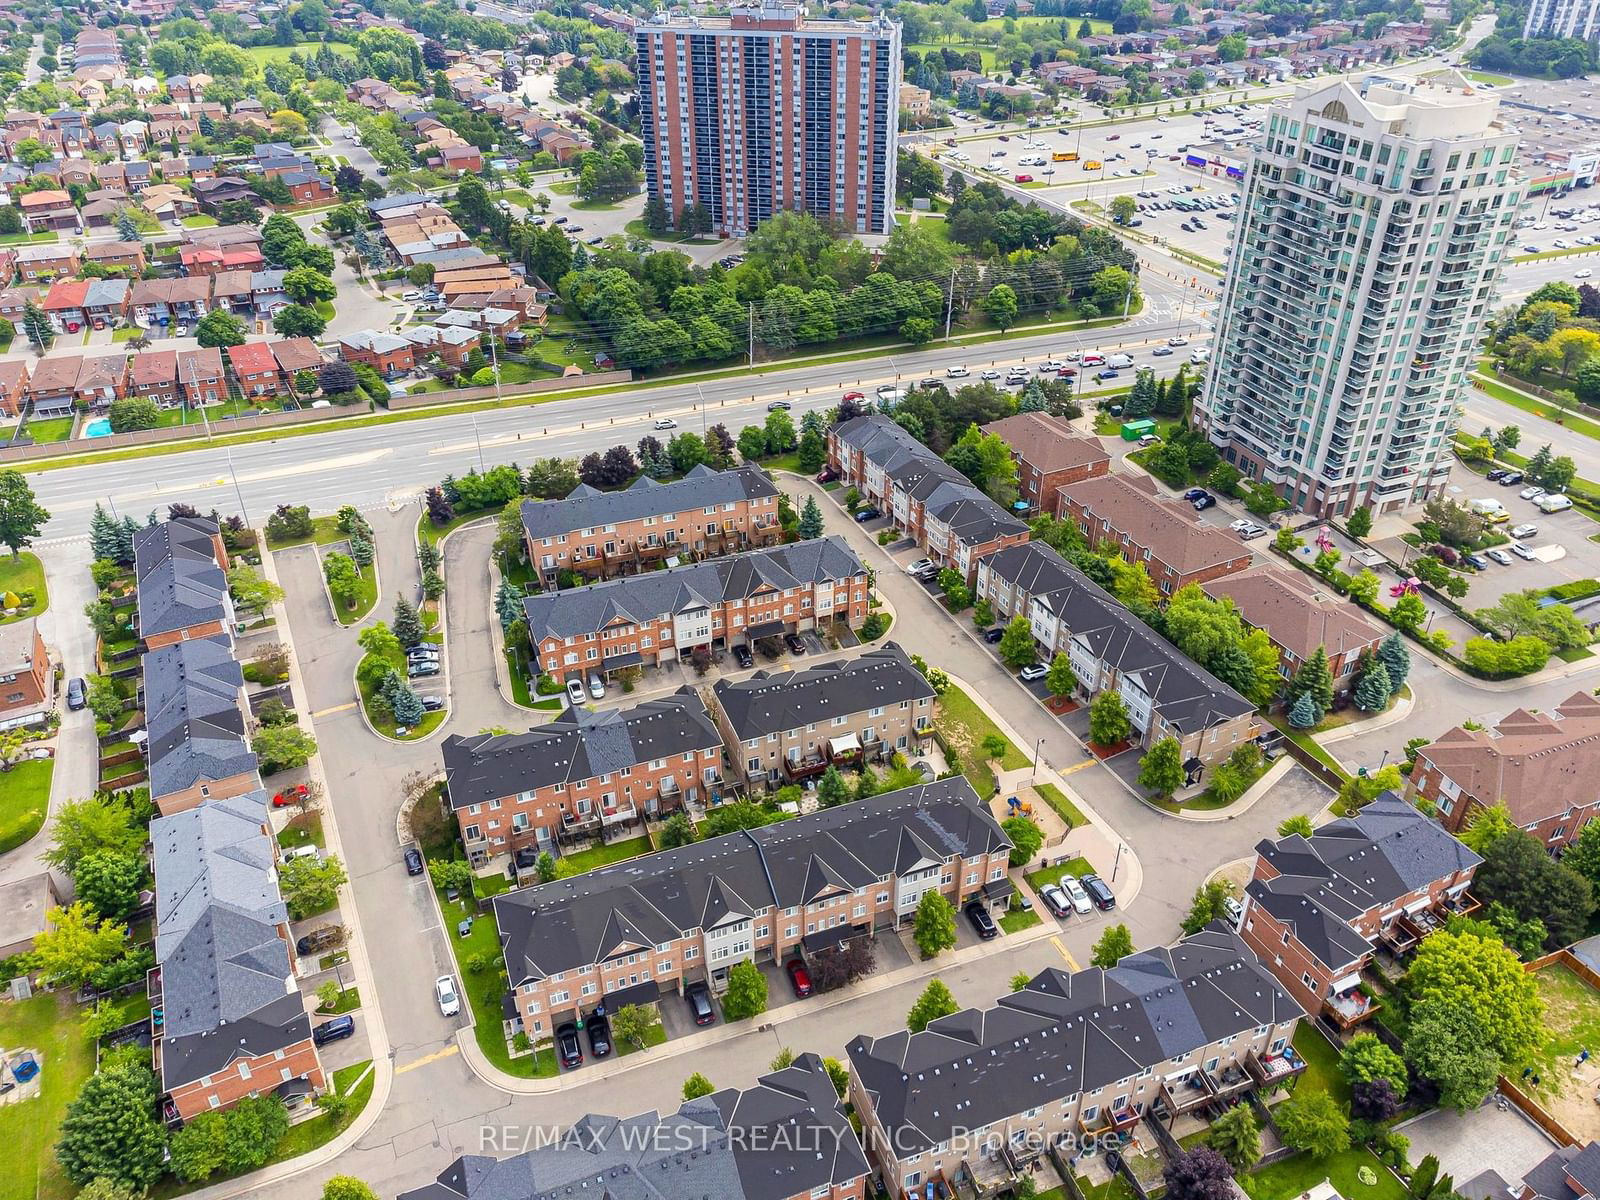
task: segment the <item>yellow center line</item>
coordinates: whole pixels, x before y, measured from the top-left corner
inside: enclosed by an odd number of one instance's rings
[[[326,708],[309,714],[314,719],[345,711],[355,709],[357,706],[356,702],[348,702],[343,704]]]
[[[1078,963],[1062,941],[1059,936],[1052,936],[1051,942],[1069,965],[1073,971],[1077,971],[1081,969]]]
[[[1058,769],[1056,773],[1059,775],[1064,776],[1077,772],[1095,765],[1098,760],[1092,757],[1064,769]]]
[[[453,1044],[445,1048],[395,1068],[394,1073],[399,1075],[459,1053],[459,1046]]]

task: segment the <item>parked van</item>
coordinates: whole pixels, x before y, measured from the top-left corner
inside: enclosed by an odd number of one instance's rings
[[[1505,512],[1504,504],[1493,498],[1478,498],[1470,501],[1469,506],[1470,510],[1480,516],[1492,518],[1497,514]]]
[[[1106,362],[1105,356],[1097,351],[1089,351],[1083,353],[1079,360],[1081,366],[1086,367],[1093,367],[1104,366]]]
[[[1133,361],[1130,355],[1123,353],[1117,353],[1109,356],[1106,361],[1106,365],[1117,369],[1128,368],[1133,365]]]
[[[1549,514],[1567,510],[1573,508],[1573,503],[1569,496],[1557,493],[1551,493],[1538,498],[1535,502],[1536,506],[1543,512]]]
[[[1103,165],[1102,161],[1098,160],[1085,160],[1082,164],[1082,169],[1092,171],[1102,169]]]

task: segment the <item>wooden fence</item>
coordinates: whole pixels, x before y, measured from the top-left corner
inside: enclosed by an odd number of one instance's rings
[[[549,392],[598,387],[632,382],[633,375],[630,370],[616,370],[569,377],[557,377],[526,383],[501,385],[499,392],[507,399]],[[428,406],[455,404],[495,398],[497,389],[490,385],[404,395],[392,394],[386,406],[393,412]]]
[[[1578,1139],[1567,1130],[1556,1118],[1531,1097],[1522,1092],[1520,1088],[1504,1075],[1497,1080],[1499,1089],[1526,1117],[1560,1145],[1573,1146],[1578,1144]]]

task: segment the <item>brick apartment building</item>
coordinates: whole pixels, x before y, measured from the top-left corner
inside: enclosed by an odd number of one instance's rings
[[[152,1026],[154,1066],[165,1094],[164,1116],[187,1120],[254,1095],[303,1095],[324,1089],[326,1079],[312,1037],[312,1026],[293,972],[288,913],[275,879],[276,845],[271,833],[267,793],[259,790],[152,820],[150,827],[155,888],[156,971],[152,972],[152,993],[163,1014],[162,1023]]]
[[[1308,1015],[1327,1017],[1345,1028],[1369,1017],[1377,1006],[1360,988],[1361,973],[1380,944],[1401,954],[1470,905],[1466,892],[1481,858],[1393,792],[1386,792],[1356,815],[1320,826],[1310,839],[1297,834],[1259,842],[1251,881],[1247,884],[1238,928],[1243,939]]]
[[[1009,841],[964,777],[958,777],[891,792],[763,827],[710,839],[496,897],[493,905],[520,1029],[538,1042],[557,1025],[604,1004],[613,1011],[624,1003],[646,1003],[702,980],[722,991],[730,969],[739,961],[780,962],[911,920],[922,894],[937,889],[959,907],[969,898],[1008,892]]]
[[[1129,563],[1142,563],[1161,593],[1168,597],[1189,583],[1203,583],[1248,568],[1253,560],[1249,548],[1231,532],[1203,522],[1187,502],[1159,498],[1149,476],[1109,475],[1073,485],[1059,493],[1056,517],[1076,523],[1092,548],[1114,547]]]
[[[1420,750],[1405,793],[1410,800],[1419,796],[1430,802],[1440,823],[1454,834],[1464,830],[1480,810],[1503,802],[1515,823],[1555,852],[1574,841],[1583,826],[1600,814],[1600,792],[1595,785],[1600,770],[1600,699],[1580,690],[1548,713],[1516,709],[1489,729],[1470,730],[1457,726]]]
[[[844,540],[835,535],[528,597],[524,602],[525,619],[540,671],[558,681],[688,658],[696,648],[714,649],[816,628],[826,622],[843,621],[854,629],[865,620],[869,610],[866,568]]]
[[[33,617],[0,626],[0,729],[8,729],[43,717],[43,707],[52,694],[48,652]]]
[[[148,651],[185,640],[232,634],[233,608],[226,577],[228,558],[216,524],[205,518],[180,517],[139,529],[134,536],[138,631]]]
[[[982,426],[983,433],[999,435],[1011,448],[1018,467],[1018,497],[1027,502],[1030,513],[1056,513],[1058,506],[1058,495],[1063,487],[1107,475],[1110,469],[1110,457],[1098,439],[1079,435],[1064,419],[1041,412],[1024,412]]]
[[[845,484],[856,487],[866,501],[880,508],[900,531],[913,538],[936,564],[960,571],[972,585],[982,558],[998,550],[1028,541],[1028,526],[999,505],[900,426],[882,415],[865,415],[836,426],[828,435],[829,465]]]
[[[561,570],[572,570],[594,579],[636,573],[675,554],[701,557],[773,545],[780,536],[777,487],[761,466],[750,464],[719,472],[702,463],[679,480],[662,484],[643,474],[628,488],[607,493],[583,484],[562,500],[526,500],[520,508],[528,561],[536,565],[547,587],[554,586]]]
[[[146,749],[151,798],[163,816],[188,809],[209,801],[241,795],[261,787],[257,759],[246,741],[250,728],[242,671],[225,636],[179,641],[144,654],[142,660],[142,709],[146,716]]]
[[[1285,1057],[1301,1015],[1299,1007],[1233,932],[1215,923],[1173,945],[1131,954],[1111,969],[1046,970],[987,1010],[969,1009],[933,1020],[924,1031],[856,1036],[846,1047],[851,1069],[848,1096],[860,1117],[867,1154],[895,1199],[920,1197],[925,1187],[941,1184],[952,1194],[957,1175],[968,1173],[984,1195],[1028,1174],[1047,1146],[1061,1144],[1066,1154],[1079,1154],[1087,1141],[1122,1134],[1149,1117],[1158,1102],[1168,1113],[1237,1102],[1251,1089],[1275,1086],[1304,1070],[1304,1061]]]
[[[1256,738],[1259,730],[1254,704],[1194,662],[1056,552],[1042,543],[1030,543],[993,554],[981,563],[975,596],[989,600],[1000,624],[1020,615],[1028,619],[1043,663],[1060,653],[1068,655],[1078,682],[1077,697],[1087,700],[1104,690],[1116,688],[1126,705],[1136,742],[1147,746],[1168,735],[1180,741],[1191,780],[1198,780],[1201,768],[1223,762],[1238,745]]]
[[[1299,570],[1264,564],[1208,581],[1201,588],[1209,597],[1230,599],[1247,627],[1264,630],[1280,654],[1280,673],[1289,679],[1320,646],[1327,650],[1335,691],[1346,692],[1356,684],[1355,668],[1363,651],[1375,650],[1391,630]]]
[[[740,680],[720,679],[714,686],[715,718],[728,749],[728,757],[749,784],[777,787],[820,775],[831,765],[852,766],[909,750],[915,737],[931,732],[934,691],[897,643],[889,642],[854,659],[824,663],[800,670],[761,671]]]
[[[442,744],[448,800],[461,828],[463,841],[474,864],[526,849],[558,853],[565,839],[590,839],[608,830],[680,809],[686,801],[695,803],[721,779],[722,739],[695,690],[686,686],[674,694],[626,709],[591,712],[570,708],[556,720],[519,734],[452,736]]]
[[[821,1058],[807,1051],[782,1071],[762,1075],[755,1086],[746,1090],[726,1089],[683,1103],[676,1114],[661,1118],[654,1111],[623,1120],[590,1114],[570,1122],[571,1136],[498,1162],[483,1156],[459,1157],[432,1183],[400,1195],[399,1200],[545,1200],[554,1195],[578,1194],[597,1179],[627,1180],[626,1191],[637,1200],[670,1200],[675,1197],[713,1196],[718,1200],[862,1200],[868,1193],[869,1166]],[[795,1146],[825,1147],[825,1153],[795,1153]]]

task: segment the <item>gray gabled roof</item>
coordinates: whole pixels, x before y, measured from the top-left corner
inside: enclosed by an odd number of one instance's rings
[[[212,538],[217,534],[217,524],[205,518],[176,518],[137,530],[134,536],[137,604],[140,636],[169,632],[212,621],[227,621],[229,612],[227,579],[217,559]]]
[[[400,1200],[570,1200],[583,1195],[598,1200],[781,1200],[821,1188],[849,1186],[863,1179],[871,1170],[821,1059],[808,1051],[782,1071],[762,1076],[755,1087],[741,1091],[728,1089],[684,1103],[676,1113],[662,1118],[653,1111],[628,1119],[592,1114],[577,1118],[561,1138],[498,1163],[487,1156],[462,1156],[429,1184],[402,1194]]]
[[[671,940],[731,912],[802,905],[816,898],[819,889],[866,887],[925,858],[975,857],[1011,846],[1002,830],[963,777],[956,777],[895,791],[755,829],[722,836],[503,895],[495,899],[495,913],[511,985],[594,963]]]
[[[1295,930],[1295,937],[1322,963],[1335,971],[1358,961],[1371,950],[1371,943],[1350,924],[1364,913],[1389,906],[1408,894],[1478,866],[1483,860],[1444,828],[1390,790],[1352,816],[1318,827],[1310,839],[1297,834],[1275,840],[1265,838],[1255,847],[1260,858],[1278,873],[1273,879],[1253,879],[1246,888],[1255,903]]]
[[[588,711],[570,707],[554,721],[519,734],[452,735],[442,745],[450,805],[456,810],[557,783],[577,783],[607,773],[613,774],[655,760],[718,747],[722,739],[694,688],[684,686],[671,695],[623,710]]]
[[[680,479],[669,483],[659,482],[644,474],[623,490],[606,492],[582,484],[564,499],[544,501],[528,500],[522,503],[521,514],[525,535],[533,540],[669,513],[697,514],[706,507],[778,496],[778,488],[759,465],[749,464],[719,472],[701,463]]]
[[[933,697],[934,691],[895,641],[853,659],[822,664],[804,669],[772,672],[760,671],[742,680],[719,679],[713,689],[717,702],[740,740],[781,732],[841,716]]]
[[[1093,967],[1071,973],[1051,968],[989,1009],[969,1009],[935,1020],[921,1034],[902,1031],[880,1037],[860,1034],[847,1045],[853,1073],[871,1098],[885,1132],[900,1158],[932,1148],[961,1130],[979,1129],[1031,1109],[1101,1088],[1226,1037],[1253,1034],[1258,1027],[1290,1021],[1303,1014],[1237,935],[1219,922],[1177,943],[1132,955],[1110,970]]]
[[[699,563],[608,580],[580,587],[528,597],[524,602],[526,622],[534,644],[547,637],[587,636],[618,622],[638,624],[691,609],[707,608],[735,598],[747,599],[768,592],[779,592],[816,582],[849,579],[865,573],[866,568],[841,536],[831,536],[758,550]]]
[[[142,664],[151,793],[157,799],[202,781],[214,781],[257,770],[257,760],[246,741],[247,730],[240,701],[244,678],[225,637],[181,641],[143,655]]]

